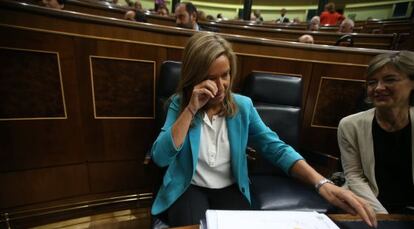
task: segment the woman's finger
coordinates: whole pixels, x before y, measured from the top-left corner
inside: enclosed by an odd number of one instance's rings
[[[335,198],[332,199],[331,203],[349,213],[350,214],[355,215],[358,213],[351,207],[353,206],[347,205],[349,204],[345,202],[340,199],[339,199],[335,197]]]
[[[195,90],[195,92],[198,96],[202,95],[206,95],[209,99],[212,98],[216,97],[215,96],[211,91],[206,88],[202,88]]]
[[[193,92],[191,100],[193,102],[191,102],[195,107],[197,110],[204,106],[211,98],[214,98],[214,96],[211,91],[205,88],[201,88],[197,89],[194,89]]]
[[[369,203],[360,198],[356,196],[357,199],[362,205],[368,214],[368,218],[369,217],[372,224],[376,229],[377,226],[377,220],[375,211],[373,209]]]
[[[365,206],[359,201],[358,197],[354,196],[350,191],[342,191],[344,192],[339,192],[337,193],[341,196],[337,196],[344,201],[353,208],[360,217],[370,226],[374,226],[374,222],[371,222],[371,219],[369,211],[367,211]]]
[[[374,212],[371,207],[371,206],[351,192],[352,191],[345,190],[336,186],[330,185],[328,184],[321,187],[321,191],[320,192],[328,201],[353,215],[358,214],[368,225],[372,227],[377,225],[376,217]]]
[[[217,86],[215,82],[211,80],[207,80],[205,81],[204,82],[204,86],[214,94],[212,95],[216,95],[218,91],[218,90]]]
[[[216,94],[218,90],[217,86],[215,82],[211,80],[206,80],[193,87],[196,89],[206,88],[212,92],[214,96]]]

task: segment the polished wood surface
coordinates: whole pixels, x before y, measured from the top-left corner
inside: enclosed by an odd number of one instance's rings
[[[216,28],[219,32],[231,34],[236,34],[250,36],[262,37],[272,39],[287,41],[297,41],[300,36],[304,34],[311,34],[314,38],[314,42],[317,44],[334,45],[337,40],[341,37],[347,34],[339,33],[336,31],[331,32],[319,31],[306,31],[294,30],[275,28],[262,28],[249,26],[227,25],[223,24],[203,23],[199,24]],[[354,47],[372,48],[385,49],[393,49],[397,38],[397,34],[373,34],[353,33],[352,35],[354,43]]]
[[[276,23],[257,24],[247,21],[231,21],[219,21],[215,22],[199,21],[200,26],[201,25],[222,33],[242,35],[257,37],[261,37],[285,41],[297,41],[300,36],[304,34],[311,34],[314,38],[316,44],[334,45],[337,39],[346,34],[338,33],[338,27],[333,26],[327,27],[321,27],[321,31],[306,31],[307,24],[274,24]],[[65,6],[65,10],[67,10],[101,16],[123,19],[125,12],[131,8],[105,4],[101,2],[93,2],[85,0],[68,0]],[[353,35],[354,47],[386,49],[394,49],[397,45],[398,38],[397,34],[373,34],[355,33],[360,31],[357,29]],[[146,17],[149,23],[164,25],[175,27],[175,19],[172,17],[165,17],[147,13]],[[396,25],[387,28],[398,28],[399,23],[393,23]]]
[[[153,24],[138,23],[117,19],[66,11],[60,11],[4,0],[0,4],[0,35],[0,50],[8,50],[3,59],[18,57],[22,60],[32,60],[34,53],[57,53],[62,86],[57,84],[56,61],[37,59],[36,67],[30,66],[31,61],[20,61],[26,65],[9,64],[0,66],[0,95],[4,98],[19,98],[19,100],[5,101],[0,108],[0,179],[4,185],[0,190],[0,208],[2,212],[11,212],[34,205],[50,205],[59,200],[63,202],[78,199],[93,199],[99,195],[120,192],[133,194],[153,192],[153,186],[157,181],[156,170],[141,164],[156,135],[153,98],[157,85],[156,77],[162,62],[166,60],[180,60],[185,43],[195,31]],[[312,45],[278,41],[262,38],[221,34],[232,43],[238,59],[238,76],[235,80],[234,91],[239,92],[243,88],[245,78],[253,71],[269,72],[294,75],[303,78],[303,111],[301,148],[317,151],[328,155],[325,168],[331,164],[336,165],[339,155],[336,140],[336,126],[339,118],[354,112],[356,108],[343,109],[341,104],[352,104],[358,101],[361,90],[359,81],[364,80],[364,74],[367,64],[374,55],[391,51],[368,49],[361,49]],[[36,114],[27,115],[26,100],[40,108],[31,110]],[[30,90],[42,91],[40,99],[28,97]],[[54,119],[62,116],[62,106],[66,108],[66,118]],[[35,77],[45,77],[52,80],[45,82]],[[19,83],[26,86],[13,91]],[[33,119],[41,115],[47,119]],[[22,74],[13,80],[13,74]]]
[[[63,96],[61,77],[59,69],[60,67],[57,53],[50,53],[31,51],[18,50],[14,49],[0,48],[0,60],[9,70],[4,77],[0,86],[3,94],[0,95],[0,104],[8,109],[0,109],[0,116],[4,119],[15,118],[19,119],[24,118],[66,118],[66,109]],[[42,65],[50,67],[48,68],[36,68]],[[6,85],[13,85],[13,87],[6,87]],[[33,77],[25,77],[30,74]],[[19,101],[25,101],[24,105]]]
[[[176,227],[170,228],[173,229],[199,229],[200,227],[200,225],[188,225],[190,226]]]
[[[377,214],[376,216],[378,221],[414,221],[414,215],[393,214]],[[330,218],[335,221],[362,221],[362,220],[359,216],[355,216],[348,214],[328,214],[329,218]]]

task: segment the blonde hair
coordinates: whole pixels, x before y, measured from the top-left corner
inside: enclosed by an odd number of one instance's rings
[[[184,49],[180,81],[178,85],[177,92],[181,97],[180,114],[188,104],[191,98],[194,86],[209,78],[208,77],[208,71],[213,62],[220,56],[225,55],[228,59],[230,63],[230,83],[223,102],[222,112],[221,114],[225,116],[233,116],[237,111],[237,106],[235,103],[231,94],[231,90],[236,73],[236,57],[229,43],[223,38],[217,34],[206,32],[196,32],[189,40]]]
[[[414,81],[414,52],[408,51],[403,50],[396,53],[390,53],[380,54],[373,58],[370,62],[367,71],[366,78],[369,78],[375,74],[375,73],[386,65],[390,64],[398,70],[404,73],[408,76],[411,81]],[[411,91],[410,105],[414,105],[414,93]]]

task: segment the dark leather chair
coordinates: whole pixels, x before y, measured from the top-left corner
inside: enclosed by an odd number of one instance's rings
[[[178,85],[179,80],[181,73],[181,62],[170,61],[166,61],[161,65],[160,74],[157,82],[156,101],[156,116],[155,120],[157,129],[160,130],[164,124],[167,113],[168,107],[170,103],[170,98],[175,92]],[[169,228],[166,222],[165,215],[161,214],[152,218],[152,229],[160,229]],[[160,183],[165,172],[165,169],[159,169],[158,173],[152,173],[156,176],[156,182],[153,193],[154,193],[154,198],[161,184]],[[149,166],[151,158],[150,152],[148,152],[145,161]]]
[[[169,104],[169,99],[175,92],[180,78],[181,72],[181,62],[170,61],[166,61],[161,65],[160,74],[158,80],[156,96],[156,124],[158,129],[160,130],[164,124]]]
[[[278,134],[282,140],[297,150],[299,146],[299,136],[300,132],[302,85],[302,79],[298,77],[253,72],[247,77],[242,93],[251,98],[259,114],[266,125]],[[255,160],[250,163],[249,171],[251,182],[252,198],[254,202],[254,207],[258,209],[269,210],[310,210],[325,213],[335,209],[317,193],[312,187],[290,177],[280,170],[276,168],[268,162],[262,159],[259,153],[254,156]]]

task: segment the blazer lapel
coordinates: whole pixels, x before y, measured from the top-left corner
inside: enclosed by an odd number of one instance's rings
[[[189,128],[189,139],[192,157],[193,170],[193,174],[194,172],[197,164],[199,151],[200,140],[201,126],[201,121],[199,117],[199,115],[197,115],[194,120],[193,124],[194,126]]]
[[[232,167],[233,171],[233,175],[237,176],[237,172],[241,163],[242,156],[241,141],[241,122],[240,115],[238,112],[236,115],[232,117],[226,118],[228,135],[230,147],[231,159]]]
[[[412,150],[411,148],[412,158],[412,174],[413,184],[414,182],[414,107],[410,107],[409,113],[411,121],[411,144]]]

